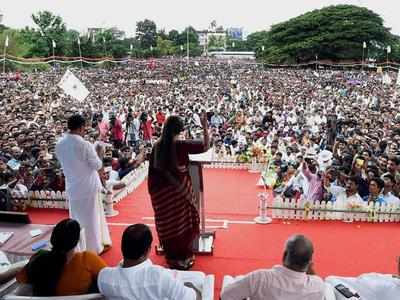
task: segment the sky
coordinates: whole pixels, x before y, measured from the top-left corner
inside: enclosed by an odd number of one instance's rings
[[[74,29],[84,33],[87,27],[111,27],[115,26],[123,30],[130,36],[134,34],[136,22],[147,18],[156,22],[158,29],[170,30],[175,29],[181,30],[190,25],[199,30],[208,28],[209,24],[214,20],[225,28],[234,27],[243,27],[246,33],[267,29],[272,25],[292,18],[311,10],[334,4],[352,4],[366,7],[373,10],[384,18],[386,27],[392,28],[392,33],[400,35],[400,0],[350,0],[346,1],[312,0],[228,0],[143,0],[139,1],[135,0],[38,0],[1,0],[0,11],[3,15],[3,24],[10,27],[17,28],[33,25],[30,14],[43,10],[48,10],[61,16],[69,28]]]

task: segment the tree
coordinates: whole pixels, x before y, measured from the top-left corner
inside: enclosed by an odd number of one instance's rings
[[[158,36],[157,41],[157,47],[160,55],[163,56],[167,56],[172,55],[174,54],[176,50],[173,42],[167,39],[164,39],[160,36]]]
[[[157,28],[155,22],[147,19],[143,20],[145,21],[141,21],[137,22],[136,27],[136,35],[140,41],[140,44],[141,48],[148,49],[151,47],[155,47],[157,43]]]
[[[19,57],[23,57],[28,54],[29,51],[31,46],[30,44],[24,42],[24,38],[20,31],[13,29],[7,29],[1,32],[0,33],[0,49],[4,49],[4,44],[7,37],[8,37],[8,41],[7,54],[8,54]]]
[[[35,53],[43,55],[45,51],[48,54],[52,52],[52,41],[55,41],[57,47],[54,50],[56,55],[63,55],[65,50],[66,45],[65,40],[65,35],[67,31],[66,26],[63,20],[60,16],[54,15],[48,11],[43,11],[36,14],[32,14],[32,18],[35,24],[38,28],[38,32],[33,35],[33,39],[36,40],[37,46],[31,49],[34,55]],[[48,47],[44,47],[45,44]]]
[[[366,8],[349,5],[336,5],[313,11],[279,24],[273,25],[267,34],[261,33],[254,36],[253,37],[258,49],[262,43],[265,44],[265,51],[261,53],[258,50],[258,55],[262,57],[266,62],[273,63],[295,63],[314,60],[316,55],[320,59],[343,60],[349,59],[354,60],[361,60],[362,54],[362,45],[365,40],[371,53],[385,47],[392,39],[389,29],[383,26],[383,19],[377,14]]]
[[[169,31],[168,35],[168,39],[172,41],[176,45],[178,45],[179,39],[179,32],[176,30],[173,30]]]
[[[199,42],[199,38],[197,33],[195,29],[191,26],[189,26],[183,31],[179,34],[178,41],[177,45],[186,45],[187,41],[187,33],[188,31],[189,39],[189,43],[198,44]]]

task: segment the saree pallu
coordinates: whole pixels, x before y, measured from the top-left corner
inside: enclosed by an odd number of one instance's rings
[[[198,212],[194,204],[194,195],[190,176],[187,172],[179,175],[179,185],[166,184],[165,181],[158,180],[152,181],[149,173],[149,190],[155,215],[155,223],[160,242],[163,246],[167,259],[185,259],[193,256],[192,248],[194,240],[199,233],[199,228],[200,220]]]

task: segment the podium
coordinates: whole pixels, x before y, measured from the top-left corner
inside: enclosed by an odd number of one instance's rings
[[[199,213],[200,217],[200,234],[198,240],[195,241],[193,250],[196,254],[203,255],[211,255],[213,254],[215,235],[215,231],[211,232],[207,232],[206,228],[205,207],[204,191],[203,170],[203,165],[212,161],[212,149],[204,153],[193,155],[189,155],[190,160],[189,167],[189,173],[191,177],[192,181],[193,193],[194,191],[196,202],[196,207]]]

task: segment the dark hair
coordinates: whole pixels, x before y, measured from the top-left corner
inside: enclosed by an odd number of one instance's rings
[[[374,178],[370,180],[370,184],[373,181],[375,181],[379,189],[380,190],[384,188],[384,181],[378,177],[374,177]]]
[[[67,123],[67,128],[72,131],[75,130],[82,128],[85,124],[86,122],[85,118],[81,115],[80,114],[76,114],[69,117]]]
[[[349,181],[350,181],[354,182],[358,187],[360,180],[361,179],[357,176],[350,176],[346,179]]]
[[[36,296],[56,296],[56,289],[67,259],[67,253],[76,247],[79,241],[81,228],[77,221],[70,219],[64,219],[55,226],[52,233],[50,241],[52,245],[51,251],[45,251],[39,252],[32,257],[26,268],[27,272],[28,282],[33,286],[33,294]]]
[[[286,244],[284,255],[284,262],[285,266],[298,271],[305,271],[312,259],[313,251],[313,246],[310,240],[305,237],[306,236],[300,235],[296,235],[289,238]]]
[[[383,177],[383,179],[387,178],[388,179],[394,184],[396,183],[396,181],[394,176],[390,174],[385,174]]]
[[[400,166],[400,158],[397,156],[392,156],[387,160],[392,161],[398,166],[399,164]]]
[[[170,116],[166,121],[163,128],[161,137],[158,141],[155,146],[154,159],[154,166],[159,169],[169,170],[176,169],[177,165],[177,160],[174,141],[174,137],[180,134],[184,129],[184,125],[180,117],[176,116]]]
[[[141,224],[135,224],[126,228],[122,236],[121,249],[124,259],[138,259],[147,253],[151,246],[153,239],[151,231],[147,225]]]

